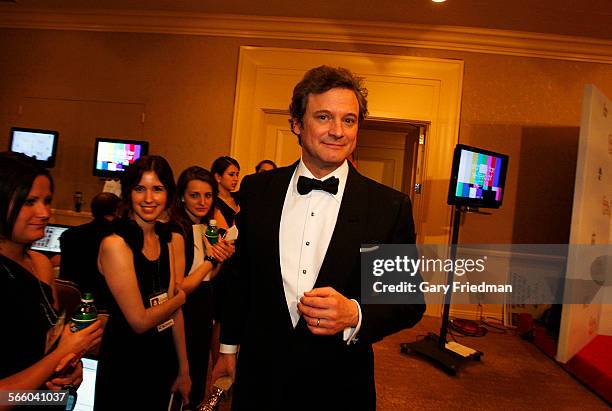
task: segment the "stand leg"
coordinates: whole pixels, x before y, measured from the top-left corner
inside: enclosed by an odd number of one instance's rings
[[[403,343],[399,346],[402,353],[407,354],[415,353],[423,356],[445,371],[448,375],[456,375],[457,371],[462,359],[451,351],[444,348],[440,348],[439,343],[441,340],[437,335],[430,333],[429,335],[422,339],[412,343]]]
[[[401,343],[400,348],[401,352],[407,354],[413,352],[422,355],[440,367],[449,375],[456,375],[459,366],[463,361],[472,359],[479,360],[482,352],[475,356],[463,357],[447,349],[446,347],[451,298],[451,294],[454,272],[450,270],[447,274],[447,284],[451,286],[445,297],[441,328],[439,337],[432,333],[420,340],[410,343]],[[456,206],[455,210],[451,243],[451,252],[450,258],[454,261],[456,257],[456,247],[458,240],[461,214],[465,210],[460,206]]]

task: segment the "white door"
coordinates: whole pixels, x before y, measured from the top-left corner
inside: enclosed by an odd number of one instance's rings
[[[284,112],[264,112],[264,117],[262,134],[265,136],[261,147],[260,160],[267,159],[274,161],[279,167],[290,165],[300,158],[301,151],[298,142],[297,137],[291,130],[289,123],[289,114]]]
[[[360,173],[376,181],[409,195],[413,204],[413,213],[418,239],[420,235],[421,205],[420,189],[422,182],[422,166],[425,138],[425,126],[412,124],[408,122],[398,123],[375,120],[365,122],[359,132],[354,158],[357,167]]]

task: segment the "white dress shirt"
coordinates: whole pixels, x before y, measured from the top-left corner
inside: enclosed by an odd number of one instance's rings
[[[327,251],[336,223],[346,184],[349,168],[346,160],[336,170],[320,179],[325,180],[334,177],[339,178],[338,191],[335,195],[321,190],[313,190],[308,194],[300,195],[297,190],[297,183],[300,176],[315,178],[305,164],[300,160],[287,189],[280,222],[279,241],[280,262],[285,295],[293,326],[297,325],[300,315],[297,304],[306,291],[310,291],[314,286]],[[355,334],[355,328],[346,328],[344,335],[346,341]]]

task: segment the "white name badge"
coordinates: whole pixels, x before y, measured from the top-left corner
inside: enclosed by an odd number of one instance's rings
[[[168,299],[168,294],[165,292],[152,296],[149,300],[150,300],[150,305],[151,307],[165,303]],[[158,332],[160,332],[174,325],[174,319],[170,319],[156,326]]]

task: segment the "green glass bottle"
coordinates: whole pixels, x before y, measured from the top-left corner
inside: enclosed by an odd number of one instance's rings
[[[71,317],[71,332],[76,332],[85,328],[97,320],[97,309],[94,303],[93,293],[83,293],[80,304],[76,308]],[[67,391],[67,402],[64,409],[66,411],[73,411],[76,406],[78,398],[78,387],[68,383],[61,388]],[[54,377],[64,377],[73,373],[75,368],[75,363],[68,363],[62,370],[54,374]]]
[[[71,318],[72,324],[71,329],[72,333],[78,331],[94,323],[97,319],[97,311],[96,307],[94,303],[94,299],[92,294],[87,292],[82,295],[81,302],[77,307],[74,312]]]
[[[218,230],[216,224],[217,224],[216,220],[212,219],[211,219],[205,232],[205,235],[209,243],[212,245],[216,244],[218,241],[219,233],[218,235]]]

